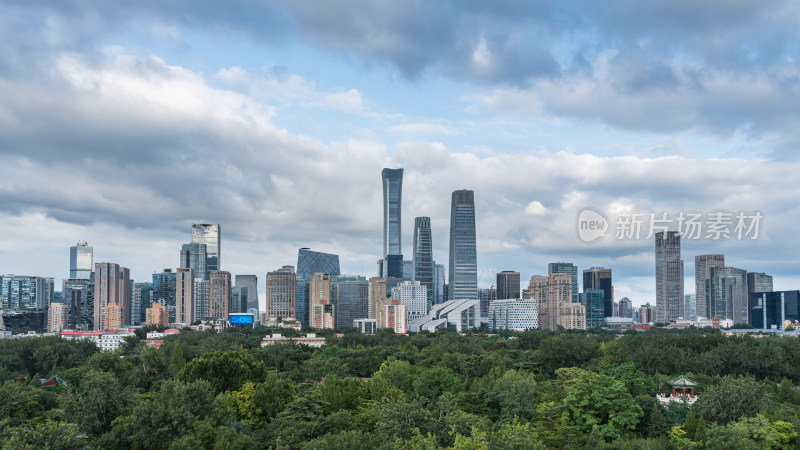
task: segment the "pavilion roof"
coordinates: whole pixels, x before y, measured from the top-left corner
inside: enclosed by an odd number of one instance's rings
[[[667,382],[672,386],[679,387],[692,387],[696,386],[696,383],[687,378],[685,375],[681,374],[681,375]]]

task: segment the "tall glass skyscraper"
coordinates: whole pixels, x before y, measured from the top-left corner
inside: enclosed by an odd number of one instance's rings
[[[219,224],[192,224],[192,243],[201,244],[205,244],[207,258],[206,269],[209,274],[220,270],[221,264],[220,252],[221,248],[221,228]],[[194,273],[197,273],[196,268]]]
[[[681,259],[681,237],[679,233],[674,231],[663,231],[655,234],[656,272],[656,299],[657,321],[662,322],[675,321],[684,315],[684,265]]]
[[[500,300],[507,299],[516,299],[520,298],[520,273],[515,271],[502,271],[496,274],[496,280],[497,292],[496,299]]]
[[[80,242],[75,246],[70,247],[70,279],[78,279],[89,280],[93,269],[93,247],[89,246],[86,242]]]
[[[583,271],[583,282],[584,292],[591,289],[599,289],[604,291],[604,317],[614,317],[614,308],[612,274],[612,270],[601,267],[593,267]]]
[[[452,193],[451,206],[450,233],[449,262],[449,282],[448,295],[450,300],[457,299],[478,300],[476,234],[475,225],[474,192],[470,190],[457,190]]]
[[[191,243],[189,244],[183,244],[180,253],[180,260],[179,267],[185,269],[192,269],[195,279],[209,280],[209,272],[207,269],[207,248],[206,244],[196,243]]]
[[[725,267],[725,256],[721,254],[705,254],[695,256],[695,309],[696,315],[708,318],[713,318],[712,309],[713,311],[711,288],[710,281],[711,273],[715,267]]]
[[[440,304],[446,301],[444,293],[444,286],[446,282],[445,266],[442,264],[436,264],[434,261],[434,304]]]
[[[579,302],[578,270],[577,266],[571,263],[562,262],[548,263],[548,272],[550,275],[559,273],[572,275],[572,302]]]
[[[403,279],[403,261],[401,241],[401,214],[403,169],[393,169],[383,168],[382,173],[383,201],[383,241],[383,270],[381,276],[386,279]]]
[[[309,303],[309,283],[311,278],[314,273],[320,273],[330,275],[340,275],[339,255],[313,251],[308,248],[301,248],[298,252],[298,258],[296,274],[295,317],[303,326],[308,326],[310,322],[309,315],[310,308]]]
[[[246,312],[251,309],[259,310],[259,302],[257,282],[257,275],[236,275],[235,280],[235,286],[242,288],[246,288],[246,292],[242,295],[246,295],[246,309],[241,312]]]
[[[361,276],[349,275],[339,275],[332,278],[332,291],[333,289],[332,302],[335,313],[335,328],[348,328],[354,326],[354,320],[361,319],[369,317],[369,283],[367,279]]]
[[[416,217],[415,221],[413,251],[413,280],[418,281],[427,288],[427,300],[428,310],[434,303],[434,263],[432,255],[432,238],[430,217]]]

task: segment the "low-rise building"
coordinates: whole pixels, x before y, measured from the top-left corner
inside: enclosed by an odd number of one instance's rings
[[[503,299],[501,300],[495,300],[489,303],[489,327],[493,330],[507,330],[522,331],[538,328],[538,314],[537,301],[532,299]]]
[[[289,343],[307,345],[313,347],[322,347],[326,343],[324,337],[318,337],[313,333],[309,333],[305,336],[301,337],[286,337],[276,333],[271,336],[265,336],[262,341],[261,348],[271,345],[285,343]]]
[[[480,327],[480,299],[457,299],[446,302],[442,304],[433,306],[428,314],[409,323],[408,324],[408,331],[414,332],[418,332],[426,330],[432,332],[438,329],[451,329],[458,332],[463,332]]]
[[[135,335],[131,330],[121,330],[119,331],[98,331],[88,332],[66,331],[61,332],[60,336],[65,339],[72,340],[89,340],[96,344],[98,348],[103,351],[112,351],[120,349],[121,343],[126,337]]]
[[[363,334],[375,334],[377,329],[377,319],[368,319],[357,319],[353,321],[353,326],[359,330]]]

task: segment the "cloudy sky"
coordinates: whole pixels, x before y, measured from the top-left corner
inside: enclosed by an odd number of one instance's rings
[[[28,0],[0,3],[0,272],[66,278],[69,246],[82,239],[94,246],[95,260],[116,262],[131,268],[134,280],[148,280],[153,271],[177,265],[180,245],[189,241],[192,222],[222,224],[222,266],[235,274],[256,273],[262,286],[265,272],[294,263],[299,246],[340,254],[343,271],[371,276],[381,252],[381,168],[404,167],[403,248],[410,258],[414,216],[432,217],[435,260],[447,262],[450,192],[465,188],[475,190],[480,284],[488,287],[493,271],[518,270],[524,278],[546,272],[548,261],[572,261],[582,269],[595,265],[613,268],[616,299],[628,295],[636,305],[655,299],[653,239],[614,240],[613,217],[622,212],[742,212],[762,214],[758,238],[685,241],[686,293],[693,293],[694,255],[724,252],[728,265],[773,274],[778,289],[799,289],[797,236],[800,159],[800,10],[794,2],[746,0],[696,2],[688,0],[533,1],[164,1],[114,2]],[[588,206],[612,221],[608,236],[588,245],[577,237],[576,218]]]

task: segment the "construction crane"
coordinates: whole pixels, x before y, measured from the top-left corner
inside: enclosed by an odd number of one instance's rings
[[[490,289],[490,301],[494,300],[494,289],[495,285],[494,283],[496,279],[496,273],[493,269],[489,268],[483,268],[479,274],[478,279],[478,285],[479,285],[485,274],[490,274],[491,278]]]

